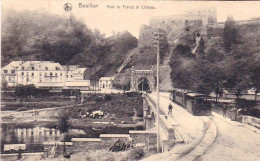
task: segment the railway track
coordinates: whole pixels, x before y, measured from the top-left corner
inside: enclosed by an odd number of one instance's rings
[[[212,119],[212,117],[210,116],[202,116],[200,119],[202,120],[204,124],[203,127],[203,132],[197,141],[184,151],[178,155],[175,159],[175,160],[182,161],[199,161],[207,152],[212,146],[216,139],[218,133],[217,131],[217,127]]]

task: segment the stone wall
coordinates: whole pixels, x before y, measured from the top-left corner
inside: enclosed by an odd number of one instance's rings
[[[165,31],[165,30],[160,29],[158,28],[145,25],[141,25],[139,35],[138,47],[140,48],[149,47],[154,47],[154,33],[160,31],[158,32],[163,33],[162,36],[163,40],[162,41],[165,46],[168,42],[167,39],[167,35]]]
[[[260,119],[255,117],[249,116],[242,116],[242,123],[250,125],[260,129]]]
[[[133,146],[138,147],[146,147],[147,150],[154,149],[157,147],[157,135],[155,131],[129,131],[129,133],[132,139],[132,142]]]

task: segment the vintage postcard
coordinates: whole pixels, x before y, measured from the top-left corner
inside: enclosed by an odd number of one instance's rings
[[[110,0],[2,0],[1,7],[1,136],[1,161],[61,161],[65,160],[78,161],[134,161],[138,160],[149,161],[253,161],[260,160],[260,2],[256,1],[164,1],[134,0],[130,1]]]

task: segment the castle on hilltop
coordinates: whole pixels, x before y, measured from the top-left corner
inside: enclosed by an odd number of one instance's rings
[[[145,46],[152,43],[150,34],[155,31],[162,30],[166,35],[169,44],[171,45],[175,44],[178,39],[179,38],[185,35],[190,38],[194,40],[194,44],[198,43],[202,37],[208,38],[209,33],[212,29],[220,28],[224,28],[224,22],[217,22],[217,13],[216,8],[213,7],[209,8],[201,8],[187,11],[185,14],[167,16],[155,17],[151,18],[149,26],[143,24],[140,28],[139,41],[139,47]],[[260,18],[253,18],[253,19],[242,21],[236,21],[237,25],[252,24],[260,24]],[[208,29],[211,28],[211,30]]]

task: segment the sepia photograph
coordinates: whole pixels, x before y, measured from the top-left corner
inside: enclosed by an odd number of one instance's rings
[[[1,144],[0,161],[156,161],[260,161],[260,155],[260,1],[203,1],[95,0],[1,0],[1,95],[0,128]]]

